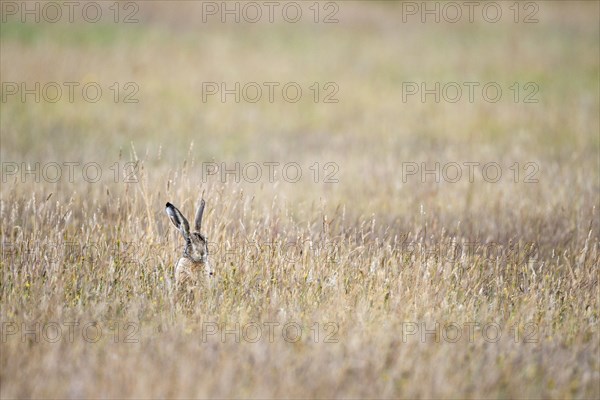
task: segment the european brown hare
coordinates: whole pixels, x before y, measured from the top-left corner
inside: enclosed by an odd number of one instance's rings
[[[188,221],[177,208],[170,203],[166,203],[166,212],[174,225],[180,232],[185,240],[185,245],[182,257],[178,260],[175,270],[175,283],[177,294],[190,293],[199,284],[201,279],[208,275],[214,275],[208,257],[208,241],[205,235],[201,234],[201,226],[205,205],[205,201],[202,199],[197,211],[194,223],[194,230],[190,232],[190,227]]]

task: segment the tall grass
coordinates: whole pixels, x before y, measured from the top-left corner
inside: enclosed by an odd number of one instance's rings
[[[443,397],[596,398],[600,396],[598,267],[599,263],[598,4],[540,3],[540,22],[532,26],[509,24],[400,24],[400,4],[340,3],[339,25],[278,24],[230,25],[196,23],[194,2],[176,11],[161,3],[140,3],[141,23],[133,27],[20,25],[2,24],[2,82],[97,81],[104,86],[132,81],[139,85],[139,103],[33,102],[12,98],[2,104],[1,119],[3,178],[0,202],[2,247],[0,291],[1,317],[0,390],[2,397],[324,397],[439,398]],[[190,306],[175,302],[174,266],[185,244],[163,210],[168,200],[191,217],[201,196],[208,202],[202,228],[208,236],[216,277],[205,281]],[[505,90],[512,82],[538,82],[540,92],[538,104],[514,103],[507,93],[501,102],[447,103],[402,102],[402,81],[471,81],[499,81]],[[202,81],[298,81],[305,89],[314,82],[337,82],[340,103],[314,103],[307,95],[299,102],[202,102]],[[407,161],[431,168],[435,163],[498,162],[504,175],[495,183],[483,178],[478,166],[472,183],[465,176],[456,183],[401,174]],[[261,164],[263,177],[258,181],[206,175],[207,161],[232,168],[235,162]],[[64,175],[55,181],[22,173],[28,163],[39,171],[56,161]],[[293,162],[300,166],[303,176],[295,183],[282,176],[282,165]],[[267,180],[265,162],[280,162],[273,182]],[[538,167],[534,182],[525,182],[526,162]],[[93,183],[92,171],[83,168],[96,162],[103,175]],[[337,167],[334,181],[325,181],[328,161]],[[71,180],[64,162],[75,162]]]

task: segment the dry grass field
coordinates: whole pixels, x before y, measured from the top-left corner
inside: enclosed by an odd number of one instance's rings
[[[502,17],[480,3],[470,16],[465,3],[427,2],[434,14],[424,13],[422,2],[256,2],[75,2],[71,11],[64,3],[1,1],[1,119],[0,396],[6,398],[600,398],[599,290],[600,230],[599,2],[496,2]],[[185,244],[165,213],[165,202],[172,202],[191,220],[201,197],[207,202],[203,225],[215,274],[194,288],[192,302],[177,302],[173,270]]]

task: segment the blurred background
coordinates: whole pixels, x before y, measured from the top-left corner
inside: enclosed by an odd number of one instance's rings
[[[452,214],[484,211],[533,216],[541,206],[559,211],[574,201],[588,201],[598,187],[598,3],[537,2],[467,6],[461,3],[377,2],[255,3],[173,2],[65,3],[2,3],[2,161],[25,163],[98,162],[104,177],[94,185],[79,177],[73,185],[60,178],[54,195],[71,197],[73,188],[102,191],[113,182],[111,165],[142,159],[151,189],[165,193],[165,172],[191,165],[192,183],[201,191],[212,184],[234,183],[251,195],[267,192],[266,200],[276,194],[290,202],[347,204],[349,213],[366,216],[376,213],[389,222],[405,220],[425,207],[449,225],[463,219]],[[263,176],[257,183],[244,179],[243,168],[250,162],[260,163]],[[480,168],[488,162],[500,164],[501,181],[487,181]],[[303,177],[296,183],[282,176],[285,163],[298,163]],[[268,182],[266,162],[280,163],[275,182]],[[459,163],[462,175],[455,183],[443,177],[457,174],[449,163]],[[239,163],[242,173],[223,176],[223,168],[234,168]],[[210,176],[207,172],[207,161],[216,163],[220,172]],[[12,166],[3,171],[5,184],[14,178]],[[559,192],[572,193],[575,188],[581,196],[568,199]],[[438,162],[438,177],[420,174],[435,169]],[[468,163],[478,163],[470,180]],[[499,217],[490,229],[509,222]],[[360,195],[360,206],[352,203]]]

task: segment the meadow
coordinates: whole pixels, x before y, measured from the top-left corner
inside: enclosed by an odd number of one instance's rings
[[[428,2],[434,14],[424,13],[422,2],[275,2],[272,10],[263,2],[98,2],[74,4],[71,17],[64,3],[29,2],[30,14],[23,13],[24,2],[2,2],[0,32],[1,246],[0,271],[0,398],[600,398],[599,270],[600,194],[599,2],[495,2],[502,15],[479,4],[472,13],[459,1],[460,19],[448,2]],[[193,304],[176,302],[173,270],[185,243],[165,214],[165,202],[172,202],[191,220],[201,197],[207,202],[203,225],[215,274],[196,289]]]

